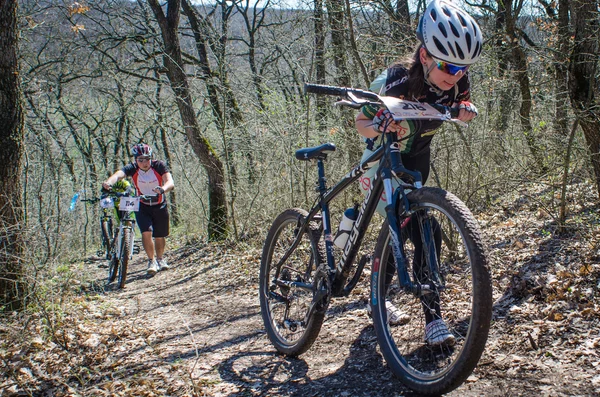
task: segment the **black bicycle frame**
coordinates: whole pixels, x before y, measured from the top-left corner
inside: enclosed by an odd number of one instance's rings
[[[304,220],[299,220],[299,229],[295,240],[277,264],[278,270],[299,244],[302,236],[307,230],[309,222],[315,219],[322,218],[325,241],[328,268],[332,276],[332,296],[341,296],[349,294],[352,288],[344,288],[347,279],[369,225],[378,205],[381,194],[385,189],[387,197],[393,198],[386,208],[394,256],[398,265],[397,270],[402,288],[416,294],[420,294],[422,290],[421,286],[413,283],[407,271],[406,258],[400,238],[400,225],[396,211],[398,201],[403,200],[403,206],[407,212],[409,207],[404,188],[416,189],[421,187],[421,176],[419,172],[407,170],[402,164],[400,148],[396,134],[384,134],[384,143],[365,160],[352,169],[335,185],[329,189],[326,186],[323,158],[317,160],[319,180],[318,184],[319,200]],[[329,203],[367,171],[379,161],[379,166],[373,181],[369,187],[340,259],[336,265],[334,256],[332,232],[330,218]],[[405,185],[401,183],[394,193],[391,180],[393,176],[402,177],[408,177],[414,183]],[[296,282],[277,280],[281,283],[303,289],[311,290],[314,286]],[[374,271],[378,271],[379,264],[374,264]],[[425,290],[430,290],[430,286],[426,286]],[[427,236],[425,242],[431,237]],[[363,269],[359,268],[357,273]]]

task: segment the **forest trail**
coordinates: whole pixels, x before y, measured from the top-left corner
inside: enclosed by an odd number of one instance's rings
[[[176,241],[169,241],[172,248],[168,253],[170,269],[148,278],[144,254],[136,255],[131,265],[125,290],[117,290],[104,284],[106,269],[97,268],[97,263],[85,263],[82,270],[90,281],[85,281],[52,343],[35,335],[34,326],[22,339],[22,343],[3,352],[4,364],[11,368],[0,384],[2,395],[11,396],[29,388],[32,395],[254,396],[398,396],[411,394],[390,372],[378,351],[373,327],[365,309],[369,280],[367,271],[350,297],[333,301],[318,339],[309,351],[295,359],[277,355],[264,332],[257,293],[261,244],[235,245],[198,243],[176,247]],[[598,234],[583,235],[577,232],[562,237],[548,233],[552,221],[532,203],[523,202],[512,209],[478,216],[486,240],[493,273],[494,295],[494,319],[485,352],[472,376],[449,396],[515,396],[600,395],[600,319]],[[590,208],[581,217],[589,216],[598,209]]]

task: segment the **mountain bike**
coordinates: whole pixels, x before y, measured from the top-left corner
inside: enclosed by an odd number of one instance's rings
[[[111,260],[112,243],[114,238],[114,233],[112,215],[114,205],[112,199],[91,198],[89,199],[82,199],[81,202],[87,202],[90,204],[94,204],[100,201],[101,212],[100,216],[101,236],[101,243],[102,245],[101,250],[98,251],[98,255],[103,255],[106,260]]]
[[[120,290],[125,286],[129,261],[134,253],[135,246],[134,242],[135,236],[134,228],[135,224],[134,212],[138,211],[140,199],[151,201],[157,198],[159,195],[149,195],[133,196],[130,189],[122,193],[109,191],[104,193],[104,199],[109,198],[114,200],[119,199],[119,212],[118,210],[119,225],[114,236],[108,269],[108,284],[112,283],[118,276],[117,285]]]
[[[387,196],[386,219],[380,231],[371,261],[371,286],[369,300],[372,318],[380,350],[391,370],[408,387],[422,394],[442,394],[459,387],[473,371],[485,347],[491,320],[492,294],[490,273],[479,228],[471,212],[456,196],[440,188],[423,187],[420,173],[409,170],[402,165],[398,134],[382,134],[383,144],[367,158],[354,167],[335,185],[327,187],[324,162],[337,148],[331,143],[295,151],[296,160],[316,162],[318,178],[317,185],[318,197],[310,210],[291,208],[284,211],[275,219],[268,233],[262,252],[259,287],[261,313],[269,339],[278,351],[287,355],[296,356],[306,352],[317,338],[332,298],[346,296],[353,290],[370,258],[364,254],[355,266],[355,260],[382,193]],[[336,104],[357,109],[368,104],[389,110],[395,119],[433,119],[466,125],[452,117],[456,109],[380,96],[372,92],[348,88],[306,84],[304,92],[338,96]],[[334,250],[329,203],[373,166],[379,167],[361,205],[357,205],[358,214],[339,258]],[[443,317],[456,342],[452,345],[429,345],[424,341],[425,317],[434,313]],[[387,320],[386,300],[412,316],[408,325],[391,326]]]

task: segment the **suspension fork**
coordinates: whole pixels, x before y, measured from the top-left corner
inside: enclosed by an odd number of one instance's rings
[[[431,275],[430,280],[435,284],[430,286],[430,287],[434,292],[443,288],[439,272],[439,259],[437,253],[437,244],[436,246],[434,227],[435,219],[428,209],[422,211],[424,214],[420,223],[422,227],[420,231],[424,249],[426,250],[427,263],[428,269]]]
[[[411,279],[407,269],[407,262],[406,255],[402,241],[400,223],[396,211],[398,200],[402,199],[407,203],[403,203],[406,212],[408,201],[404,192],[404,188],[400,185],[392,195],[392,188],[391,177],[384,176],[383,180],[386,197],[393,197],[390,203],[385,208],[388,221],[391,243],[392,250],[396,263],[396,269],[398,274],[400,286],[406,291],[413,293],[416,288]],[[384,173],[390,172],[388,168]]]

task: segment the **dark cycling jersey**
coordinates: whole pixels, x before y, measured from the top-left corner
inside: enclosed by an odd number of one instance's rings
[[[125,166],[122,170],[125,174],[127,176],[131,177],[136,188],[138,195],[153,195],[157,194],[153,190],[155,187],[163,185],[163,175],[171,171],[164,162],[159,160],[151,160],[151,168],[147,171],[142,171],[136,163],[132,163]],[[164,195],[159,195],[157,199],[153,199],[152,202],[145,200],[139,201],[143,204],[150,205],[158,205],[164,202]]]
[[[408,71],[403,65],[393,65],[376,78],[370,86],[370,90],[382,96],[390,96],[419,102],[441,104],[446,106],[450,106],[462,101],[468,101],[470,98],[470,82],[468,72],[461,78],[453,88],[447,91],[440,92],[425,83],[423,90],[418,98],[407,98],[408,87],[407,83],[408,77]],[[431,141],[436,129],[440,127],[443,122],[438,120],[411,120],[403,123],[410,129],[411,137],[403,141],[402,149],[402,153],[409,156],[415,156],[429,149]],[[372,106],[365,106],[361,109],[364,115],[372,119],[375,115],[378,109]]]

